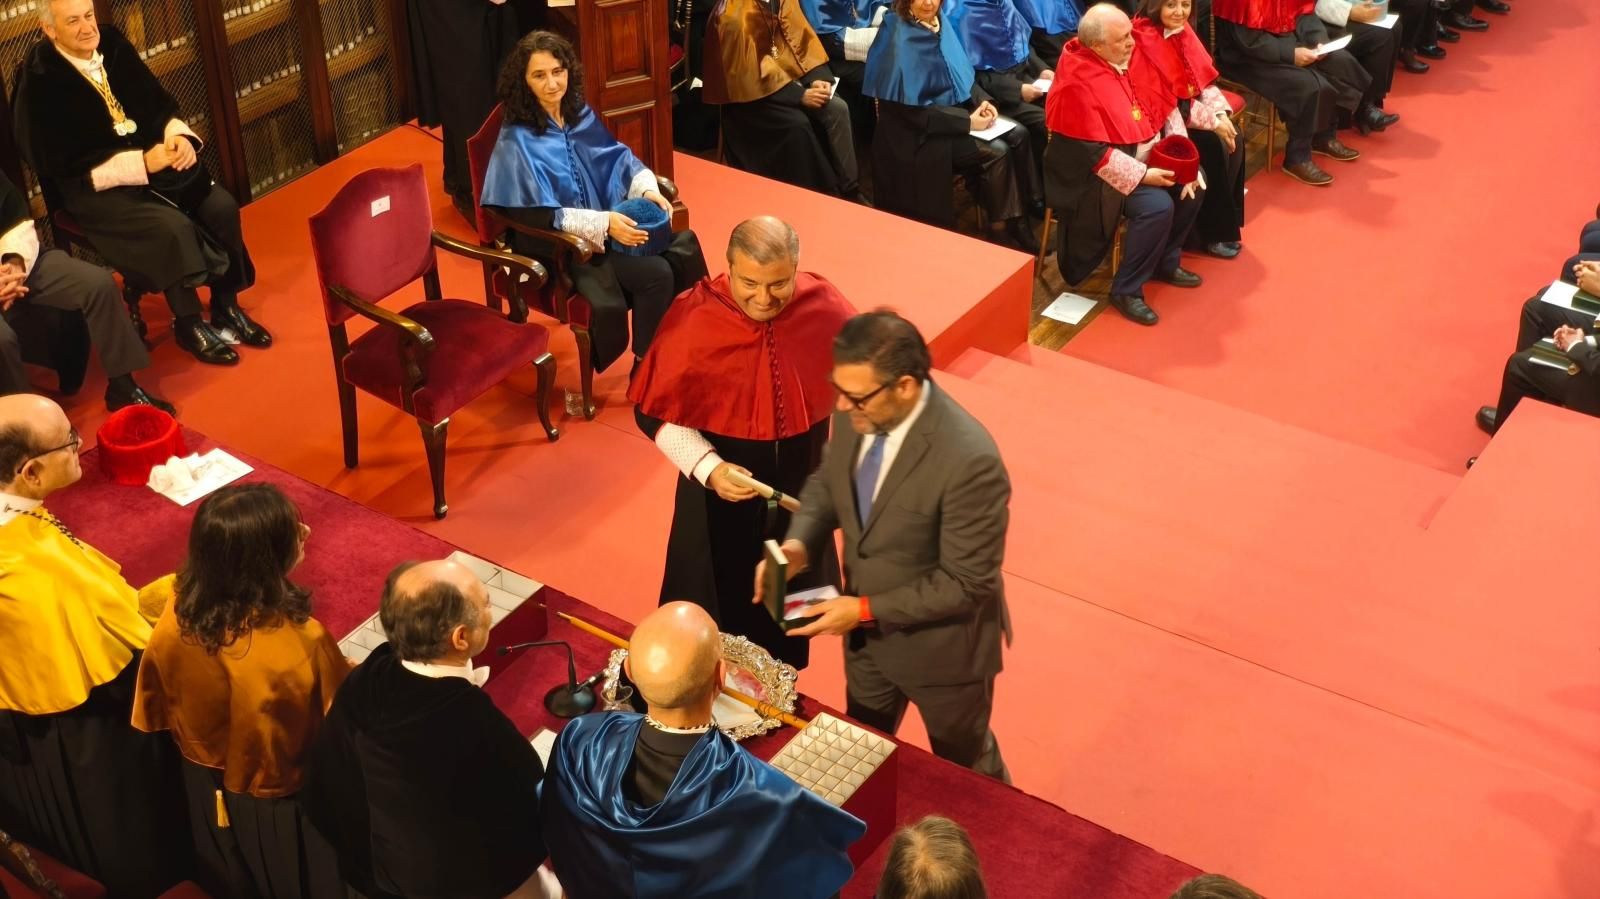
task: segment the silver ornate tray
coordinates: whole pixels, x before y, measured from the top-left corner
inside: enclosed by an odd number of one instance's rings
[[[792,713],[796,709],[797,696],[796,685],[798,674],[794,667],[773,658],[766,650],[743,637],[724,633],[722,637],[727,673],[726,685],[786,712]],[[763,734],[783,725],[777,718],[763,718],[752,708],[725,695],[719,698],[713,710],[713,718],[723,732],[736,741]],[[607,700],[614,699],[627,649],[614,649],[610,654],[601,685],[602,697]]]

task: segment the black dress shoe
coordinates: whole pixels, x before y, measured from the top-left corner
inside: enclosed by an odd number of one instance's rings
[[[1225,241],[1207,244],[1203,249],[1207,254],[1224,259],[1231,259],[1238,256],[1242,248],[1241,243],[1237,241]]]
[[[1399,114],[1386,112],[1374,105],[1367,105],[1358,110],[1354,117],[1353,122],[1358,132],[1364,136],[1373,132],[1381,132],[1400,120]]]
[[[1426,63],[1418,59],[1415,51],[1405,50],[1399,53],[1399,64],[1404,71],[1415,74],[1422,74],[1428,72],[1431,67]]]
[[[1027,218],[1023,216],[1007,221],[1005,227],[1006,235],[1018,248],[1030,254],[1037,254],[1039,250],[1039,245],[1037,237]]]
[[[1312,150],[1313,154],[1325,156],[1343,162],[1352,162],[1360,157],[1359,152],[1343,144],[1336,135],[1335,136],[1324,141],[1313,143]]]
[[[1326,186],[1332,183],[1334,178],[1314,163],[1314,161],[1308,160],[1294,164],[1287,164],[1283,166],[1284,173],[1304,183],[1315,186]]]
[[[1447,54],[1446,50],[1435,43],[1420,45],[1415,51],[1417,55],[1435,60],[1440,60],[1445,58]]]
[[[1502,0],[1476,0],[1477,7],[1487,12],[1500,15],[1505,15],[1511,12],[1512,6]]]
[[[1438,27],[1437,39],[1447,43],[1456,43],[1461,40],[1461,36],[1459,32],[1440,24]]]
[[[1155,311],[1149,307],[1141,296],[1133,295],[1118,295],[1112,294],[1109,299],[1110,304],[1126,318],[1140,324],[1149,326],[1157,323],[1159,318]]]
[[[1486,433],[1493,435],[1498,427],[1498,414],[1496,406],[1482,406],[1476,413],[1475,420],[1478,427]]]
[[[1465,13],[1452,10],[1444,14],[1442,20],[1447,27],[1461,31],[1481,32],[1489,29],[1489,23]]]
[[[170,415],[176,416],[176,408],[168,402],[145,391],[142,387],[136,385],[130,390],[119,390],[108,387],[105,397],[105,401],[108,409],[113,412],[125,407],[133,405],[144,405],[153,407],[165,412]]]
[[[214,306],[211,312],[211,326],[218,330],[226,329],[231,330],[239,342],[257,348],[266,348],[272,345],[272,337],[266,329],[248,317],[242,308],[234,302],[219,308]]]
[[[1158,272],[1153,275],[1154,279],[1180,288],[1197,288],[1203,283],[1203,279],[1198,275],[1179,266],[1169,272],[1164,273]]]
[[[197,317],[188,322],[175,322],[172,328],[176,344],[193,355],[202,363],[217,365],[236,365],[239,360],[237,353],[227,344],[211,325]]]

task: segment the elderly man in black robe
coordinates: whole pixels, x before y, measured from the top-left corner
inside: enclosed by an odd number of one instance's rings
[[[44,37],[30,49],[18,71],[13,99],[17,142],[38,175],[50,203],[69,212],[95,249],[113,267],[164,293],[174,317],[175,342],[205,364],[234,365],[240,360],[223,333],[250,347],[270,347],[271,335],[240,308],[237,294],[254,283],[255,272],[243,239],[237,202],[212,179],[196,156],[202,141],[177,115],[177,104],[117,29],[97,23],[92,0],[50,0],[39,8]],[[197,287],[210,285],[210,322],[203,319]]]

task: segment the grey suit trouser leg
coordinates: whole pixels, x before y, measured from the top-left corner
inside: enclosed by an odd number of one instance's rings
[[[926,727],[934,755],[1009,784],[1011,779],[990,726],[994,683],[993,677],[970,683],[934,686],[900,686],[891,681],[870,658],[866,652],[846,650],[847,716],[891,735],[898,730],[908,701],[916,705]]]
[[[50,249],[42,251],[25,283],[30,292],[12,307],[10,315],[26,315],[28,306],[47,307],[82,313],[93,346],[108,377],[124,376],[149,365],[149,356],[128,315],[121,294],[108,270],[75,258],[61,250]],[[15,389],[25,389],[26,375],[22,372],[19,348],[0,346],[0,383],[21,382]]]

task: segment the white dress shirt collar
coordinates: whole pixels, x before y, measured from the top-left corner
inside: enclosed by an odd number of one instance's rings
[[[103,82],[104,77],[103,56],[97,49],[87,61],[72,55],[61,49],[59,45],[52,44],[58,52],[81,73],[97,82]]]
[[[34,511],[42,505],[42,500],[26,498],[0,491],[0,524],[8,523],[19,514]]]
[[[479,687],[483,687],[489,677],[490,671],[487,667],[473,667],[470,662],[464,665],[443,665],[402,660],[401,664],[408,670],[421,676],[433,678],[460,677]]]

